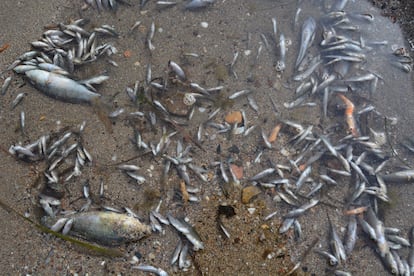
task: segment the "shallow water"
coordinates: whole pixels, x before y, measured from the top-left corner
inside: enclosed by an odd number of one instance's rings
[[[20,76],[14,75],[12,86],[2,100],[0,112],[2,124],[1,145],[6,152],[10,145],[19,142],[27,144],[44,134],[75,126],[86,120],[86,127],[83,137],[84,144],[94,158],[94,165],[84,169],[81,176],[66,185],[68,191],[62,200],[62,208],[77,209],[85,202],[78,200],[85,179],[89,180],[93,194],[97,194],[100,181],[104,180],[107,200],[103,204],[119,207],[126,206],[134,208],[144,219],[162,196],[162,214],[170,212],[178,216],[187,216],[206,243],[206,249],[193,254],[193,265],[189,273],[236,273],[241,275],[280,272],[280,266],[291,267],[289,263],[282,264],[263,255],[268,250],[271,257],[286,243],[277,234],[281,217],[292,209],[284,203],[274,201],[274,189],[264,189],[258,199],[246,205],[240,203],[239,188],[230,188],[230,195],[227,199],[222,192],[223,181],[217,168],[209,166],[213,161],[228,160],[243,166],[245,176],[240,186],[250,185],[248,178],[274,164],[287,164],[302,149],[288,146],[287,142],[296,132],[285,126],[271,150],[264,147],[260,127],[267,135],[281,119],[297,122],[305,126],[314,125],[313,132],[320,135],[336,124],[331,141],[337,141],[347,133],[343,115],[343,104],[337,96],[331,95],[328,102],[328,117],[323,120],[321,92],[307,99],[317,107],[303,107],[287,110],[283,104],[296,99],[295,90],[300,83],[292,80],[296,73],[294,66],[299,48],[302,22],[309,16],[315,17],[318,26],[313,44],[308,53],[315,56],[319,53],[322,34],[320,20],[330,9],[330,1],[307,1],[301,4],[298,24],[293,24],[298,5],[292,1],[247,1],[225,0],[197,12],[184,11],[182,3],[172,8],[157,10],[151,0],[141,12],[137,4],[120,8],[116,13],[79,10],[82,3],[63,2],[57,11],[50,7],[53,18],[41,17],[34,26],[27,18],[27,35],[9,30],[3,40],[13,42],[11,48],[0,55],[0,64],[2,69],[29,48],[28,42],[38,39],[43,32],[42,26],[81,17],[92,20],[87,26],[113,25],[120,33],[120,38],[104,38],[120,51],[116,54],[78,68],[75,74],[80,80],[105,71],[112,78],[97,89],[104,95],[105,114],[123,106],[127,112],[150,110],[148,106],[134,106],[123,91],[137,80],[145,83],[147,63],[152,65],[152,78],[165,77],[169,59],[175,61],[185,69],[190,80],[206,88],[221,85],[225,88],[210,100],[199,100],[194,117],[188,122],[180,116],[177,120],[189,123],[184,129],[195,136],[200,125],[217,106],[223,109],[212,121],[222,124],[228,111],[243,110],[246,115],[245,127],[257,125],[257,129],[249,136],[220,134],[216,129],[206,127],[201,143],[203,151],[194,146],[191,155],[196,165],[208,167],[212,180],[204,184],[191,174],[192,185],[201,189],[200,202],[182,206],[181,198],[176,196],[180,180],[174,169],[165,184],[159,180],[164,166],[162,157],[145,156],[131,162],[141,167],[140,171],[147,179],[145,183],[138,185],[124,174],[109,165],[140,154],[131,142],[133,127],[141,129],[144,141],[157,143],[162,136],[161,123],[152,129],[145,120],[132,120],[122,116],[112,121],[112,134],[91,106],[63,103],[47,97],[28,85],[20,87],[24,82]],[[413,103],[412,76],[390,65],[393,48],[404,46],[404,38],[397,24],[393,24],[366,1],[350,1],[344,10],[348,13],[371,13],[374,17],[373,23],[351,22],[360,27],[360,32],[343,32],[358,42],[362,36],[366,44],[375,41],[389,41],[386,46],[373,46],[366,54],[366,61],[349,70],[349,76],[360,73],[360,67],[381,77],[372,96],[366,90],[345,94],[356,103],[357,110],[370,103],[384,116],[397,118],[397,125],[388,125],[392,143],[405,162],[412,166],[411,155],[397,144],[405,137],[412,135]],[[16,252],[7,265],[11,273],[44,273],[81,271],[95,274],[105,272],[131,273],[127,262],[136,251],[143,255],[143,261],[172,272],[169,260],[178,240],[177,233],[168,227],[163,235],[155,233],[144,241],[126,246],[128,258],[113,260],[80,253],[71,246],[39,234],[29,227],[18,235],[18,245],[27,239],[36,253],[24,258],[24,247],[11,245],[2,250]],[[340,177],[340,186],[329,190],[323,199],[338,207],[332,208],[318,205],[299,219],[303,229],[303,239],[297,243],[287,235],[289,254],[294,264],[315,238],[320,237],[317,247],[328,248],[328,225],[326,213],[330,215],[342,237],[348,220],[342,215],[344,199],[349,192],[350,182]],[[1,188],[4,199],[22,213],[27,212],[33,219],[41,215],[36,199],[43,185],[33,184],[47,164],[43,162],[28,164],[2,154],[1,159],[5,185]],[[386,225],[401,228],[404,237],[413,225],[412,184],[390,185],[389,193],[393,204],[381,206],[381,218]],[[360,232],[360,237],[352,256],[339,268],[359,275],[362,268],[372,271],[372,275],[386,274],[383,264]],[[224,221],[232,237],[229,241],[218,231],[214,217],[218,205],[224,203],[236,205],[237,217]],[[326,261],[312,252],[303,263],[304,270],[319,275],[333,271]],[[163,103],[174,100],[173,105],[185,107],[180,101],[183,93],[190,91],[187,86],[171,84],[171,91],[152,94]],[[281,32],[292,44],[287,48],[286,71],[276,73],[275,65],[279,58],[278,39]],[[359,122],[363,135],[369,135],[368,127],[384,132],[383,116],[370,115]],[[229,102],[228,95],[248,88],[260,108],[257,113],[249,105],[245,96]],[[146,46],[146,35],[153,20],[157,29],[153,41],[156,50],[150,52]],[[10,111],[10,104],[17,94],[23,91],[29,93],[20,105]],[[19,114],[23,109],[26,113],[26,136],[18,128]],[[388,173],[402,166],[395,157],[385,169]],[[236,52],[240,55],[233,67],[237,77],[227,70]],[[274,39],[271,18],[277,18],[278,35]],[[167,151],[170,155],[175,154],[177,135]],[[272,220],[264,223],[263,218],[276,210],[280,210]],[[131,33],[128,29],[139,19],[142,25]],[[116,60],[120,67],[112,67],[106,59]],[[259,163],[253,163],[260,151],[264,151]],[[6,1],[9,9],[15,10],[14,1]],[[326,161],[313,169],[323,171]],[[131,58],[122,56],[126,50],[132,51]],[[317,71],[319,77],[326,67],[320,66]],[[183,53],[197,53],[199,57],[187,56]],[[268,49],[261,35],[265,36],[270,45]],[[208,22],[208,27],[203,29],[200,22]],[[256,208],[252,216],[246,208]],[[236,145],[239,153],[229,152]],[[220,143],[221,154],[215,153]],[[387,144],[384,151],[392,153]],[[292,175],[292,184],[298,175]],[[8,214],[1,215],[10,220]]]

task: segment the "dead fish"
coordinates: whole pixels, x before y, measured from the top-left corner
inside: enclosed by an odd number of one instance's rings
[[[202,249],[204,249],[204,245],[200,238],[198,234],[192,226],[185,221],[181,219],[177,219],[172,216],[173,215],[167,214],[168,219],[170,222],[174,227],[178,231],[184,235],[193,245],[193,250],[196,251]]]
[[[175,249],[171,258],[170,265],[174,265],[178,260],[180,256],[180,254],[182,250],[183,244],[181,240],[180,239]]]
[[[187,270],[191,265],[191,261],[187,259],[189,247],[187,243],[185,243],[182,247],[182,249],[179,256],[178,263],[178,268],[182,269],[183,270]]]
[[[329,221],[331,237],[330,242],[331,249],[337,259],[340,264],[341,260],[346,261],[346,255],[344,246],[335,229],[334,226],[331,221],[329,215],[328,217],[328,221]]]
[[[151,24],[150,28],[147,35],[147,45],[149,50],[151,51],[155,50],[155,46],[153,45],[152,40],[154,36],[156,28],[155,26],[155,22],[153,21]]]
[[[391,252],[387,252],[383,259],[385,266],[388,268],[392,275],[399,275],[398,265],[392,253]]]
[[[133,266],[132,269],[137,269],[141,271],[146,272],[154,273],[155,275],[162,276],[168,276],[168,273],[162,269],[149,265],[147,265],[141,264],[137,266]]]
[[[27,94],[28,93],[23,92],[21,94],[20,92],[12,102],[12,104],[11,109],[13,110],[23,99]]]
[[[311,61],[307,69],[301,72],[293,78],[296,81],[303,81],[309,77],[316,69],[322,62],[322,61],[319,55],[317,56],[315,56]]]
[[[11,153],[13,155],[18,155],[20,154],[24,156],[31,157],[36,157],[36,155],[30,150],[26,148],[19,145],[11,145],[9,149],[9,153]]]
[[[127,4],[129,5],[126,1],[122,0],[121,1],[117,0],[105,0],[107,1],[101,0],[85,0],[85,1],[88,5],[98,9],[98,11],[104,10],[114,10],[114,11],[118,8],[118,4],[120,3],[123,4]]]
[[[15,67],[14,66],[13,71],[18,74],[22,74],[26,72],[27,71],[37,69],[39,68],[35,65],[19,65]]]
[[[95,211],[83,212],[68,216],[67,218],[72,221],[72,226],[68,234],[76,236],[105,245],[116,245],[139,240],[151,233],[151,227],[142,223],[137,219],[126,214],[121,214],[113,212]],[[48,227],[56,229],[54,226],[56,222],[56,218],[44,217],[41,222]]]
[[[79,81],[80,84],[90,84],[88,85],[96,84],[100,84],[109,79],[109,76],[104,75],[101,75],[93,77],[83,80]]]
[[[308,17],[304,22],[302,26],[301,41],[301,45],[299,51],[299,52],[296,63],[296,67],[301,63],[306,53],[306,51],[309,47],[312,42],[313,41],[316,28],[316,24],[315,20],[311,17]]]
[[[168,65],[170,68],[177,76],[180,80],[185,81],[186,79],[186,75],[183,69],[176,63],[175,62],[170,60],[168,63]]]
[[[64,76],[55,73],[37,69],[25,72],[26,75],[30,80],[33,85],[42,92],[51,97],[61,100],[69,102],[89,102],[100,97],[100,94],[91,91],[84,86],[73,80]]]
[[[338,264],[338,260],[337,257],[326,251],[321,250],[317,249],[316,249],[313,251],[328,259],[329,260],[329,264],[332,266],[336,266]]]
[[[257,181],[261,179],[274,173],[277,170],[274,168],[269,168],[267,169],[266,169],[260,172],[254,176],[249,179],[251,181]]]
[[[277,62],[276,66],[276,70],[277,72],[281,72],[285,70],[286,68],[286,41],[283,33],[281,34],[280,35],[279,44],[279,48],[280,54],[279,59]]]
[[[350,216],[349,219],[346,235],[345,244],[345,253],[348,255],[350,255],[355,245],[357,237],[357,221],[355,216]]]
[[[214,0],[192,0],[185,5],[185,9],[193,10],[194,9],[204,8],[210,5],[216,1]]]
[[[289,229],[293,224],[296,219],[294,218],[287,218],[285,219],[284,219],[283,223],[279,229],[279,233],[282,234],[288,231]]]
[[[410,242],[406,239],[402,237],[395,235],[386,235],[386,238],[387,240],[397,244],[399,244],[406,247],[410,247],[411,246]]]
[[[311,173],[312,171],[311,166],[307,166],[303,171],[298,180],[296,183],[296,190],[299,191],[306,180]]]
[[[23,111],[21,111],[20,116],[20,127],[23,134],[25,135],[25,112]]]
[[[172,7],[176,5],[178,3],[174,1],[157,1],[156,4],[159,9]]]
[[[406,183],[414,181],[414,170],[402,170],[404,171],[400,171],[381,176],[384,181],[387,182],[395,182]]]
[[[375,240],[377,244],[379,251],[380,257],[385,258],[388,253],[390,253],[389,245],[385,237],[383,222],[378,219],[372,208],[369,208],[366,213],[366,217],[367,221],[372,228],[374,229],[375,233]]]
[[[46,71],[51,72],[62,75],[67,76],[68,76],[71,74],[64,69],[59,66],[52,63],[41,63],[39,64],[38,65],[38,69],[40,69]]]
[[[7,77],[9,78],[6,78],[1,88],[1,95],[5,95],[11,83],[12,77]]]
[[[315,199],[311,199],[310,202],[303,205],[298,208],[291,211],[287,213],[284,217],[285,219],[288,218],[296,218],[303,214],[309,209],[313,207],[319,203],[319,200]]]

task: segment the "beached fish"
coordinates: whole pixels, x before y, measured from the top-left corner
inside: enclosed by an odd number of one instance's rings
[[[174,218],[171,214],[167,214],[168,219],[175,229],[184,235],[193,245],[193,250],[196,251],[202,249],[204,249],[204,245],[202,241],[198,234],[195,230],[190,224],[183,220]]]
[[[105,245],[116,245],[128,242],[136,241],[150,234],[151,230],[150,226],[141,223],[138,219],[128,215],[112,212],[93,211],[89,212],[83,212],[68,216],[66,219],[72,223],[71,228],[67,230],[68,234],[80,237],[86,240],[96,242]],[[61,230],[56,228],[55,224],[61,222],[55,218],[49,217],[45,217],[42,219],[42,223],[56,231]],[[62,225],[65,226],[66,222]]]
[[[296,67],[301,63],[306,53],[307,48],[308,49],[314,38],[316,28],[316,24],[315,20],[311,17],[308,17],[305,21],[302,26],[301,41],[299,52],[296,63]]]
[[[332,251],[340,264],[341,260],[346,261],[346,254],[344,246],[335,229],[333,224],[328,216],[329,225],[330,229],[330,236],[331,234],[330,242],[330,246]]]
[[[189,2],[185,5],[186,10],[187,9],[197,9],[206,7],[211,4],[215,2],[215,0],[193,0]]]
[[[90,102],[94,99],[100,98],[100,94],[92,92],[84,86],[73,80],[62,75],[38,69],[30,70],[24,73],[30,80],[33,85],[42,92],[51,97],[65,101],[72,102]]]

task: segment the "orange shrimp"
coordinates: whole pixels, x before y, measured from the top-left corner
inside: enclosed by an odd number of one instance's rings
[[[279,122],[272,130],[268,139],[270,143],[272,143],[276,141],[278,134],[282,126],[281,122],[280,124]]]
[[[182,195],[182,196],[184,203],[187,203],[189,200],[189,194],[186,188],[186,183],[184,181],[180,181],[180,188]]]
[[[4,51],[10,47],[10,44],[8,43],[5,44],[0,47],[0,53]]]
[[[362,206],[357,208],[344,211],[344,215],[356,215],[364,213],[368,208],[367,206]]]
[[[345,114],[345,119],[348,126],[349,131],[354,137],[358,137],[359,136],[359,132],[356,123],[356,121],[353,114],[354,112],[354,104],[346,97],[342,94],[338,94],[338,95],[346,105]]]

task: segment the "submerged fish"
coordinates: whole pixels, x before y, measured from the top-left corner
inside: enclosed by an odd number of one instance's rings
[[[305,21],[302,26],[301,41],[300,47],[296,63],[296,67],[301,63],[306,53],[306,51],[309,47],[312,42],[313,41],[316,28],[316,24],[315,20],[311,17],[308,17]]]

